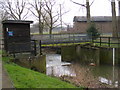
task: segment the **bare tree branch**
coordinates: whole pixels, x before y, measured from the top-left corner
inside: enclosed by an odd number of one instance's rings
[[[85,7],[86,7],[86,4],[82,4],[75,2],[71,0],[69,0],[75,4]]]
[[[88,1],[86,0],[86,4],[85,5],[83,4],[78,3],[71,0],[70,1],[78,5],[82,6],[86,8],[87,13],[86,17],[87,15],[87,22],[89,26],[90,22],[90,6],[93,4],[94,0],[89,6],[89,0]]]
[[[13,0],[5,0],[3,4],[4,9],[13,19],[17,20],[21,20],[27,18],[27,14],[28,14],[29,11],[26,9],[26,2],[24,0],[20,1],[21,0],[17,0],[13,2],[11,1]],[[26,14],[25,12],[26,12],[27,12]],[[26,10],[27,11],[25,11],[25,10]]]
[[[44,5],[42,1],[43,0],[33,0],[33,3],[28,3],[31,5],[32,9],[29,10],[32,12],[32,13],[37,19],[39,23],[39,34],[42,34],[43,33],[43,29],[44,25],[43,24],[43,19],[42,21],[43,17],[42,16]],[[34,9],[34,10],[33,11],[33,9]]]
[[[93,4],[95,0],[93,0],[91,4],[89,5],[92,6],[92,4]]]

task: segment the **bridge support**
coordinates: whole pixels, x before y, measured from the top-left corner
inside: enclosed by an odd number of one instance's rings
[[[62,47],[61,48],[61,52],[62,60],[65,61],[70,61],[68,62],[75,61],[77,59],[76,50],[76,46],[64,46]]]
[[[64,47],[61,48],[62,60],[65,61],[72,61],[70,62],[74,61],[81,62],[85,64],[95,63],[95,64],[99,65],[99,49],[97,48],[93,48],[95,49],[83,47],[79,45],[76,46]]]
[[[72,62],[75,61],[80,62],[86,64],[94,63],[95,65],[99,66],[101,64],[107,64],[112,65],[113,63],[113,55],[112,55],[113,53],[112,48],[100,47],[86,46],[78,45],[74,46],[76,45],[72,46],[67,46],[61,47],[61,52],[62,60],[64,61],[68,61]],[[118,56],[120,55],[117,55],[117,49],[114,51],[116,51],[115,60],[115,65],[119,64],[118,63]]]

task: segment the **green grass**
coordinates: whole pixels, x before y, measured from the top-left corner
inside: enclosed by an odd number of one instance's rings
[[[35,71],[29,70],[31,69],[24,68],[18,65],[17,65],[14,63],[9,62],[9,63],[5,61],[8,61],[9,59],[8,57],[4,57],[3,59],[4,63],[4,68],[7,70],[10,77],[13,82],[15,88],[75,88],[77,87],[71,84],[60,80],[61,79],[51,77],[41,73]]]
[[[15,64],[5,64],[4,66],[7,70],[10,76],[13,81],[15,87],[18,88],[75,88],[75,86],[68,83],[62,81],[56,78],[53,78],[45,75],[41,73],[30,70],[19,66]]]

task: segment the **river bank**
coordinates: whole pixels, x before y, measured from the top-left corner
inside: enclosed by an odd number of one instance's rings
[[[98,66],[94,65],[95,66],[88,65],[82,64],[84,63],[76,62],[72,62],[72,63],[66,62],[61,61],[61,55],[59,54],[47,54],[47,65],[49,66],[51,66],[47,68],[47,73],[48,75],[57,77],[64,81],[72,83],[77,86],[80,87],[78,86],[83,86],[89,88],[118,88],[119,83],[118,82],[119,78],[118,77],[118,70],[120,70],[120,68],[116,66],[112,67],[114,66],[108,65],[102,65]],[[70,64],[68,65],[67,63],[68,63]]]
[[[117,68],[112,72],[111,70],[110,72],[111,67],[110,69],[109,66],[107,67],[109,68],[109,71],[108,72],[104,72],[105,70],[101,69],[101,70],[103,70],[103,74],[102,72],[101,74],[102,71],[98,71],[95,70],[98,70],[98,69],[94,70],[96,69],[94,68],[99,68],[99,69],[100,70],[100,68],[100,67],[88,66],[83,66],[77,63],[75,63],[71,65],[71,68],[75,71],[76,75],[75,77],[68,76],[64,76],[60,77],[61,79],[66,81],[72,83],[77,86],[83,86],[89,88],[118,88],[118,78],[119,80],[117,73],[118,75],[118,71]],[[106,75],[104,74],[106,73]],[[109,74],[110,73],[112,74]]]
[[[2,59],[4,63],[3,64],[4,67],[2,68],[5,68],[8,73],[8,74],[10,77],[12,81],[15,88],[75,88],[77,87],[69,83],[62,81],[59,79],[48,76],[39,72],[34,71],[20,66],[14,63],[10,62],[9,61],[9,57],[4,57],[6,58],[2,57],[4,58]]]

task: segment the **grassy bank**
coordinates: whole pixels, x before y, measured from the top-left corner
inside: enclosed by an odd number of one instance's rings
[[[4,66],[6,70],[7,70],[9,75],[10,75],[11,80],[13,81],[15,89],[16,88],[75,88],[75,86],[66,82],[64,82],[56,78],[51,77],[47,76],[44,74],[37,72],[33,71],[29,69],[24,68],[13,63],[8,62],[8,59],[10,58],[5,57],[7,58],[3,58],[4,62]]]

